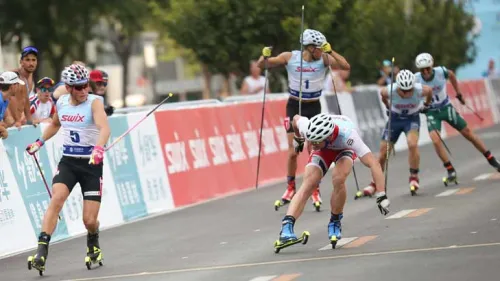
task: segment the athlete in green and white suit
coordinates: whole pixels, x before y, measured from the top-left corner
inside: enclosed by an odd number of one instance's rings
[[[456,181],[456,171],[452,165],[440,139],[438,134],[441,130],[441,125],[442,121],[446,122],[462,134],[468,140],[482,153],[489,163],[492,166],[500,172],[500,165],[479,137],[468,127],[466,122],[455,109],[450,102],[449,97],[446,91],[446,85],[448,78],[457,94],[457,98],[462,104],[466,104],[459,88],[457,79],[453,71],[449,70],[443,66],[439,66],[433,67],[434,62],[432,56],[427,53],[422,53],[417,56],[415,61],[416,67],[421,71],[416,74],[417,82],[432,88],[433,92],[432,104],[426,114],[429,133],[437,153],[448,172],[448,176],[444,179],[445,185],[449,182]]]

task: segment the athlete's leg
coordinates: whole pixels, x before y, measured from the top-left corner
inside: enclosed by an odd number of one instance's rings
[[[274,202],[276,204],[284,204],[289,203],[292,197],[294,196],[296,188],[295,182],[295,178],[297,167],[297,160],[298,154],[295,150],[293,144],[294,132],[291,123],[295,115],[298,114],[298,109],[299,105],[298,101],[291,98],[289,98],[286,107],[286,113],[285,128],[287,131],[288,148],[287,159],[287,188],[282,196],[281,201]]]
[[[407,144],[409,152],[409,158],[408,160],[410,169],[417,170],[419,169],[420,157],[418,146],[419,134],[418,130],[411,130],[406,134],[407,138]]]
[[[48,207],[43,219],[41,231],[38,238],[38,247],[35,255],[29,258],[32,266],[42,271],[45,269],[45,265],[48,254],[48,250],[51,237],[56,227],[59,214],[72,189],[77,182],[76,173],[72,170],[71,160],[63,156],[58,165],[58,170],[53,179],[52,196]]]
[[[288,208],[286,215],[282,220],[282,225],[280,233],[280,241],[285,242],[290,240],[297,239],[296,235],[294,233],[293,228],[296,220],[299,218],[303,211],[308,199],[316,188],[321,179],[326,173],[334,158],[334,152],[324,149],[317,151],[313,151],[310,156],[307,164],[305,170],[304,178],[300,188],[292,199]]]
[[[279,238],[281,242],[286,242],[291,240],[298,239],[294,232],[294,227],[295,221],[299,218],[303,211],[308,199],[316,188],[317,188],[317,184],[321,179],[323,175],[321,169],[317,166],[312,165],[308,165],[305,169],[304,179],[299,189],[293,198],[292,198],[286,214],[282,220],[282,224]]]
[[[43,218],[42,228],[41,230],[47,234],[52,235],[56,227],[59,214],[63,207],[66,200],[70,194],[70,190],[66,184],[60,183],[55,183],[52,188],[52,198],[46,211]]]
[[[382,134],[379,150],[379,154],[378,159],[383,172],[385,169],[385,163],[387,158],[387,154],[392,150],[400,135],[404,130],[404,124],[397,118],[392,117],[391,122],[391,132],[388,139],[388,121]],[[364,188],[363,191],[364,196],[372,196],[375,192],[375,183],[372,181],[369,185]],[[388,148],[387,141],[389,138],[389,151]]]
[[[460,132],[463,136],[473,144],[477,150],[481,152],[486,159],[490,165],[497,169],[500,173],[500,164],[492,154],[486,147],[483,141],[467,126],[465,126]]]
[[[335,166],[333,170],[332,178],[333,190],[331,198],[331,208],[332,214],[342,214],[346,200],[346,188],[345,183],[348,176],[349,175],[353,165],[353,160],[349,157],[342,157],[337,161]]]
[[[410,190],[412,191],[412,195],[414,194],[413,192],[419,189],[419,179],[418,175],[419,171],[420,156],[418,147],[419,131],[417,130],[411,130],[406,134],[407,138],[407,143],[409,151],[409,169],[410,175],[409,180]]]
[[[441,131],[442,121],[447,119],[448,114],[446,108],[441,110],[431,110],[426,113],[427,118],[427,122],[429,134],[434,147],[437,154],[443,163],[443,165],[446,169],[449,177],[451,178],[456,177],[456,173],[454,168],[450,161],[444,146],[441,140],[439,135]]]
[[[323,177],[321,169],[319,167],[312,165],[307,165],[305,171],[304,179],[299,189],[291,201],[287,211],[287,216],[292,216],[297,220],[302,213],[306,203],[308,199],[316,188],[318,183],[321,179]]]
[[[342,232],[341,221],[343,217],[343,212],[346,200],[346,188],[345,183],[348,176],[352,168],[353,164],[352,156],[352,152],[346,152],[343,157],[340,153],[333,171],[332,182],[334,189],[332,193],[331,200],[331,216],[328,225],[328,234],[332,245],[336,245],[336,242],[342,237],[341,230]]]
[[[102,257],[101,254],[101,250],[99,242],[99,224],[98,217],[101,205],[102,191],[102,175],[103,165],[89,165],[87,160],[83,160],[80,164],[82,172],[78,179],[80,183],[84,201],[83,210],[83,222],[87,230],[87,256],[92,260],[96,260],[100,261]]]

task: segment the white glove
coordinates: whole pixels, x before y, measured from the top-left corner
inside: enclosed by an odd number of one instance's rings
[[[380,192],[375,194],[377,199],[376,200],[378,207],[380,211],[384,216],[388,214],[389,212],[389,211],[388,207],[390,206],[390,202],[388,198],[387,197],[385,192]]]

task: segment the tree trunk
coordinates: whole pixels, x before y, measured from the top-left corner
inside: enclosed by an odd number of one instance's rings
[[[230,74],[224,74],[223,77],[223,83],[222,88],[220,92],[219,97],[223,99],[229,96],[230,96],[231,91],[230,86]]]
[[[210,99],[211,95],[211,80],[212,76],[209,70],[208,71],[208,67],[206,64],[202,64],[202,71],[204,82],[204,86],[202,94],[202,99]]]
[[[122,94],[123,107],[127,107],[126,101],[126,97],[128,92],[127,88],[128,84],[128,72],[129,74],[128,68],[128,64],[130,56],[130,48],[131,44],[127,44],[129,45],[125,48],[127,50],[122,54],[120,55],[122,64],[122,85],[123,89]]]

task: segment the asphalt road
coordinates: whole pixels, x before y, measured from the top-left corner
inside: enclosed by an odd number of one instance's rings
[[[500,196],[500,177],[479,152],[462,137],[445,140],[453,153],[452,161],[459,175],[459,185],[445,187],[441,180],[445,172],[431,145],[421,146],[421,188],[417,196],[412,197],[409,192],[407,152],[399,152],[390,161],[388,194],[391,200],[391,213],[385,217],[379,213],[374,198],[363,198],[354,202],[355,185],[351,175],[348,184],[348,200],[344,213],[342,247],[332,250],[328,243],[327,224],[329,219],[330,173],[322,182],[323,207],[321,212],[315,212],[311,201],[294,228],[298,235],[305,229],[312,234],[307,245],[299,244],[282,250],[278,255],[273,252],[273,243],[278,237],[281,221],[287,209],[274,210],[273,202],[281,196],[285,185],[281,184],[213,201],[171,213],[102,231],[101,238],[105,265],[90,271],[84,266],[85,238],[81,237],[51,245],[45,277],[39,277],[37,271],[27,271],[26,259],[30,252],[0,260],[0,280],[9,280],[184,280],[278,281],[299,280],[384,280],[438,280],[449,281],[472,280],[497,280],[500,261],[500,206],[497,201]],[[499,126],[478,132],[493,153],[500,156]],[[369,171],[358,163],[356,169],[361,188],[370,182]]]

